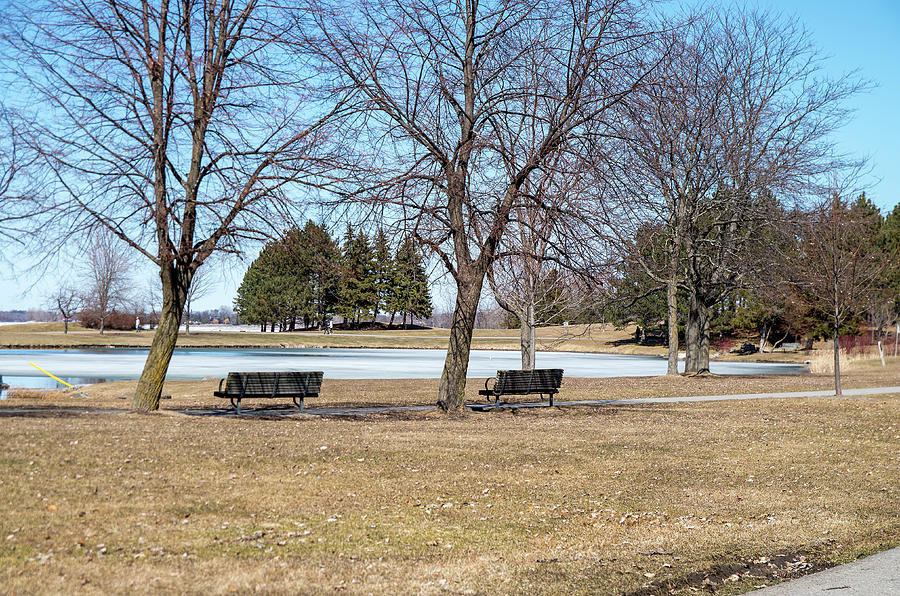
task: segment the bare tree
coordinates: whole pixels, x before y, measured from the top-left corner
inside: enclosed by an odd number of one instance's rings
[[[108,230],[100,229],[94,234],[86,251],[84,270],[84,290],[80,299],[83,309],[93,314],[98,319],[100,335],[104,333],[106,319],[113,311],[130,304],[130,271],[133,265],[120,240]]]
[[[868,321],[872,328],[872,334],[876,342],[882,367],[886,366],[884,355],[884,347],[885,339],[889,337],[890,328],[898,321],[898,314],[895,308],[894,296],[885,296],[883,292],[879,292],[880,295],[875,298],[869,306],[866,314]]]
[[[662,269],[653,261],[642,262],[648,276],[666,288],[669,335],[668,374],[677,374],[679,287],[688,293],[689,305],[686,326],[686,372],[698,372],[709,368],[709,309],[742,284],[745,274],[752,270],[752,256],[765,253],[754,250],[779,212],[775,194],[799,196],[811,179],[835,168],[830,134],[847,119],[844,101],[863,86],[849,76],[830,81],[822,75],[823,60],[800,25],[765,12],[718,9],[693,18],[688,25],[661,39],[657,54],[664,55],[658,75],[621,109],[622,144],[615,160],[601,159],[607,180],[611,163],[619,189],[603,203],[605,224],[628,254],[643,254],[632,247],[640,230],[655,229],[668,257]],[[646,222],[660,224],[647,229]]]
[[[184,317],[185,333],[190,334],[191,309],[191,305],[194,300],[207,296],[216,287],[216,281],[210,274],[209,264],[207,268],[198,270],[193,279],[190,287],[188,291],[185,303],[185,313]]]
[[[532,200],[523,191],[529,179],[586,134],[603,133],[603,115],[638,85],[643,72],[637,50],[645,41],[643,3],[618,0],[568,4],[507,0],[487,4],[474,1],[443,3],[430,0],[361,1],[348,7],[343,2],[315,3],[307,14],[318,32],[303,39],[301,44],[318,58],[335,82],[331,92],[352,92],[364,102],[365,110],[343,124],[349,138],[372,152],[357,151],[350,167],[359,171],[359,185],[345,187],[344,196],[354,196],[365,209],[386,210],[439,258],[455,282],[456,298],[448,348],[439,389],[438,404],[447,411],[462,407],[473,327],[485,277],[496,257],[516,206]]]
[[[36,183],[37,176],[31,169],[37,159],[35,154],[31,152],[17,129],[14,114],[0,103],[0,243],[16,245],[20,249],[24,245],[23,236],[27,228],[28,219],[42,210],[34,204],[34,197],[40,185]],[[3,251],[0,255],[0,259],[7,260],[8,251]]]
[[[131,406],[135,410],[155,410],[174,348],[187,296],[196,271],[216,252],[237,253],[243,240],[260,238],[287,218],[292,207],[285,185],[322,172],[323,125],[331,108],[317,109],[304,90],[304,68],[285,52],[283,37],[290,25],[281,5],[253,0],[99,0],[92,2],[45,1],[12,3],[4,27],[4,65],[14,72],[22,98],[41,108],[22,122],[54,183],[44,202],[54,217],[42,224],[62,239],[105,228],[158,267],[162,286],[161,318]]]
[[[64,325],[64,333],[68,333],[68,324],[83,307],[82,297],[80,292],[66,285],[61,285],[55,292],[49,300],[50,308],[57,311],[63,319]]]
[[[890,264],[885,254],[873,239],[868,221],[853,209],[845,197],[848,187],[835,184],[827,197],[803,216],[795,234],[800,240],[794,262],[792,281],[797,285],[801,299],[827,317],[831,323],[833,346],[835,395],[841,395],[839,332],[842,326],[854,316],[864,313],[877,297],[878,286]]]
[[[162,290],[159,277],[148,279],[140,290],[137,299],[140,306],[140,310],[144,316],[144,323],[149,324],[152,330],[158,325],[160,314],[160,308],[162,304]]]
[[[487,275],[492,294],[498,305],[519,322],[522,370],[535,369],[536,357],[535,327],[591,304],[592,286],[605,277],[600,271],[603,255],[597,250],[598,246],[582,233],[579,215],[584,208],[577,171],[566,171],[556,164],[543,170],[523,187],[522,193],[530,197],[530,201],[516,205],[510,215],[509,229],[502,239],[498,255]],[[579,249],[571,248],[565,241],[572,236],[579,236]]]

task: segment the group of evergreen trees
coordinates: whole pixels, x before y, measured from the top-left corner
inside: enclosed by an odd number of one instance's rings
[[[404,325],[413,316],[424,318],[432,315],[432,306],[423,257],[411,239],[400,241],[394,250],[383,231],[379,230],[373,238],[348,226],[341,245],[321,226],[309,220],[303,229],[293,228],[280,239],[267,244],[245,274],[235,300],[235,310],[244,322],[261,326],[262,330],[290,330],[320,326],[336,314],[355,327],[366,321],[375,321],[378,314],[390,314],[390,325],[400,313]]]

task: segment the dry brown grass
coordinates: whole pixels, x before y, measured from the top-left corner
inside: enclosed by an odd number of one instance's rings
[[[781,576],[842,561],[900,543],[899,468],[896,448],[900,434],[900,395],[861,399],[809,399],[507,412],[446,417],[437,413],[382,415],[356,420],[303,417],[274,419],[188,416],[169,411],[154,415],[80,414],[61,408],[35,413],[29,399],[8,404],[24,410],[17,415],[0,417],[0,591],[38,593],[252,593],[557,593],[688,592],[708,578],[715,592],[732,593],[772,579],[742,577],[747,564]],[[567,380],[565,398],[606,391],[624,396],[683,393],[689,380],[696,393],[732,392],[734,379]],[[326,403],[430,402],[435,388],[432,381],[331,381],[321,400]],[[210,383],[168,382],[166,408],[218,403],[205,393]],[[115,397],[130,387],[124,382],[91,387],[91,398],[68,398],[68,404],[125,405]],[[772,386],[796,380],[816,384],[822,377],[768,378]]]
[[[340,331],[330,336],[315,331],[286,333],[220,332],[194,332],[180,335],[177,343],[181,347],[320,347],[417,348],[445,349],[448,341],[448,329],[403,330],[396,329],[373,331]],[[101,335],[96,331],[79,328],[67,334],[62,333],[61,323],[43,323],[0,326],[0,347],[17,348],[90,347],[149,347],[153,332],[109,331]],[[538,333],[539,349],[547,350],[606,351],[619,351],[615,342],[628,336],[628,330],[616,330],[599,327],[572,326],[566,338],[561,327],[541,328]],[[518,330],[476,330],[473,349],[519,349]],[[621,346],[622,353],[659,353],[659,348]]]
[[[801,375],[704,375],[697,377],[677,376],[592,379],[586,378],[565,378],[557,400],[564,401],[617,399],[818,390],[827,390],[833,388],[833,377],[827,374],[805,374]],[[372,380],[338,380],[325,378],[320,398],[307,399],[307,408],[391,405],[434,404],[437,399],[438,379]],[[34,405],[67,407],[128,408],[137,381],[115,381],[62,392],[34,392]],[[162,409],[221,408],[231,407],[229,403],[212,395],[218,384],[216,380],[200,381],[167,381],[163,392],[173,397],[161,402]],[[888,368],[869,366],[846,372],[842,377],[844,388],[900,385],[900,358],[888,360]],[[470,379],[467,385],[467,402],[482,403],[477,393],[483,386],[483,379]],[[243,408],[266,407],[272,403],[267,400],[246,400]],[[15,402],[24,405],[30,403],[23,396]],[[291,400],[280,400],[274,403],[287,406]],[[535,399],[530,396],[522,399],[528,401]]]
[[[44,322],[42,323],[19,323],[4,325],[0,325],[0,334],[25,332],[30,333],[30,332],[57,333],[63,334],[65,327],[64,323],[60,322]],[[69,323],[68,328],[70,332],[90,332],[91,330],[77,323]]]
[[[446,329],[405,330],[394,329],[374,331],[339,331],[332,335],[324,335],[317,331],[284,333],[224,332],[204,332],[180,333],[178,347],[292,347],[415,348],[446,349],[449,333]],[[0,347],[13,348],[119,347],[142,348],[149,347],[153,332],[109,331],[101,335],[96,331],[79,328],[67,334],[62,333],[62,326],[58,322],[0,326]],[[663,354],[665,349],[659,346],[640,346],[622,341],[633,336],[633,328],[616,329],[612,327],[599,325],[592,326],[572,325],[566,331],[561,327],[545,327],[537,330],[538,350],[621,353],[626,354]],[[519,330],[476,330],[472,345],[473,349],[519,350]]]
[[[38,400],[44,402],[51,401],[55,403],[70,401],[73,394],[73,392],[24,388],[18,387],[12,387],[7,393],[7,399],[16,400]]]
[[[882,367],[881,359],[876,347],[873,346],[863,350],[857,349],[850,352],[846,350],[840,350],[840,365],[842,371],[863,370],[870,370],[891,366],[895,366],[900,361],[900,357],[896,357],[885,355],[885,366]],[[834,357],[832,349],[823,349],[816,352],[810,359],[810,371],[816,373],[834,374]]]

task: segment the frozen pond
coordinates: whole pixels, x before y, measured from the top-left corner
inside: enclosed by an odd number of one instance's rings
[[[305,348],[270,348],[266,349],[189,349],[176,351],[168,371],[168,379],[201,379],[205,377],[223,378],[229,371],[280,371],[323,370],[326,378],[345,379],[439,378],[445,355],[445,350]],[[54,388],[59,384],[33,367],[32,363],[72,384],[89,383],[101,380],[134,379],[139,377],[147,354],[147,350],[125,349],[73,350],[0,350],[0,377],[11,386]],[[653,376],[665,374],[666,360],[662,357],[564,352],[538,352],[537,361],[539,368],[562,368],[569,377]],[[468,377],[490,377],[499,369],[518,369],[521,364],[519,351],[476,350],[471,353]],[[720,374],[792,374],[809,372],[805,365],[741,362],[711,362],[711,371]]]

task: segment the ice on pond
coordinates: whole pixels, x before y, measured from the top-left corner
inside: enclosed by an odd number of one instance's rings
[[[223,378],[229,371],[284,371],[323,370],[327,379],[367,379],[440,378],[445,356],[445,350],[313,348],[263,348],[258,349],[194,349],[176,350],[168,372],[168,379],[201,379],[205,377]],[[73,350],[0,350],[0,375],[12,386],[55,387],[57,382],[41,375],[28,362],[33,362],[54,375],[74,384],[92,382],[102,379],[135,379],[140,376],[148,350],[122,349]],[[655,376],[665,374],[666,360],[662,357],[566,352],[539,352],[537,356],[538,368],[563,368],[567,377]],[[492,377],[497,370],[521,368],[521,360],[519,351],[474,350],[471,354],[468,377]],[[809,372],[805,365],[747,362],[713,362],[710,371],[719,374],[792,374]],[[24,378],[32,380],[25,385]]]

